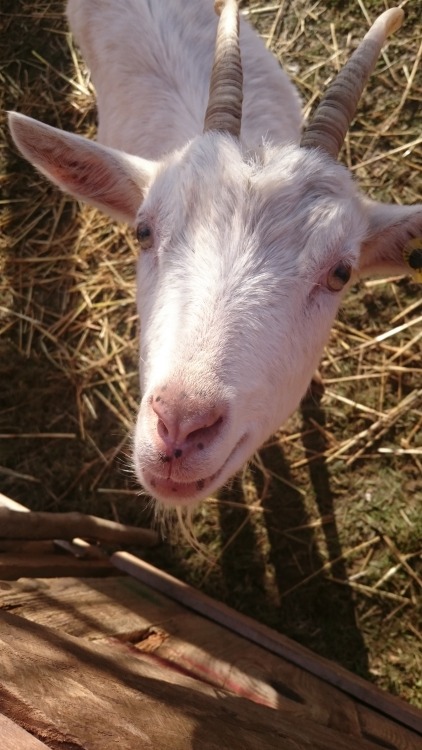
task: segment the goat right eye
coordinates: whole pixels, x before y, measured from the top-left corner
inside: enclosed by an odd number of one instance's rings
[[[331,268],[328,273],[326,281],[326,285],[329,291],[334,292],[338,292],[342,290],[345,285],[349,282],[352,274],[352,268],[350,264],[345,261],[342,261]]]
[[[153,245],[154,240],[152,230],[150,226],[147,222],[140,222],[136,229],[136,237],[142,250],[146,250],[150,249]]]

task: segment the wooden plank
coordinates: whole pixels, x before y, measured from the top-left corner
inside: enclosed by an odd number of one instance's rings
[[[59,547],[69,552],[77,557],[95,557],[104,556],[104,553],[95,545],[90,544],[80,538],[76,537],[71,541],[56,539],[55,544]],[[6,508],[28,514],[30,510],[21,504],[0,492],[0,508]]]
[[[113,637],[132,632],[142,633],[148,631],[152,624],[165,627],[166,620],[185,614],[184,608],[132,579],[120,576],[111,578],[77,579],[71,577],[63,579],[28,579],[0,583],[0,610],[10,611],[40,624],[61,630],[67,634],[92,640],[104,637]]]
[[[0,505],[0,538],[5,539],[44,540],[58,539],[71,540],[78,537],[111,543],[117,546],[132,545],[144,547],[150,547],[158,544],[159,537],[156,531],[122,524],[102,518],[78,512],[32,512],[27,513]]]
[[[172,664],[182,664],[187,667],[192,675],[251,699],[273,707],[299,720],[305,717],[358,738],[367,738],[390,750],[415,750],[418,746],[422,749],[422,738],[420,734],[395,722],[353,699],[338,689],[291,663],[231,633],[224,634],[224,629],[202,618],[201,622],[187,613],[171,622],[166,622],[166,630],[172,634],[163,639],[152,652]],[[151,654],[149,639],[144,638],[138,645],[139,649],[147,648]],[[422,711],[418,728],[422,732]],[[154,628],[151,641],[154,643]]]
[[[219,687],[224,686],[263,705],[282,707],[284,711],[299,717],[310,716],[317,722],[335,727],[359,737],[373,739],[384,747],[411,750],[420,743],[420,736],[385,718],[361,703],[356,706],[344,692],[344,677],[350,680],[361,699],[370,705],[377,705],[382,697],[383,710],[387,715],[392,705],[388,698],[392,698],[334,664],[324,660],[295,643],[191,589],[182,583],[125,553],[117,553],[113,557],[114,564],[125,569],[128,564],[136,568],[138,577],[148,580],[151,575],[159,589],[182,601],[190,600],[188,606],[265,646],[259,654],[252,655],[253,648],[236,636],[231,638],[228,632],[183,610],[173,614],[170,622],[168,600],[164,603],[166,626],[165,630],[156,625],[158,612],[141,621],[135,617],[132,630],[128,626],[128,609],[124,618],[125,632],[117,627],[115,607],[109,624],[109,635],[104,635],[104,601],[100,609],[98,631],[90,636],[98,638],[101,632],[104,637],[117,632],[120,640],[142,651],[147,651],[166,665],[184,669],[186,672]],[[14,559],[9,570],[10,576],[103,575],[103,564],[95,565],[92,560],[82,573],[81,560],[75,569],[70,558],[62,557],[63,573],[57,565],[51,565],[51,559],[25,559],[25,567],[20,567]],[[75,554],[98,554],[99,549],[80,540],[74,544],[59,542]],[[399,701],[407,714],[411,712],[410,722],[406,719],[406,724],[419,732],[422,726],[422,713]],[[0,495],[0,505],[7,500],[7,506],[22,511],[27,509]],[[278,658],[275,675],[274,654],[284,654],[284,659]],[[51,607],[45,610],[53,621],[56,619]],[[9,577],[7,566],[4,565],[3,578]],[[0,578],[2,561],[7,561],[5,555],[0,555]],[[74,606],[80,616],[80,600]],[[198,642],[198,632],[203,636],[201,643]],[[269,651],[268,634],[272,640]],[[209,653],[212,643],[212,658]],[[339,685],[340,691],[332,686]]]
[[[0,713],[0,733],[2,750],[49,750],[48,746],[34,737],[8,718],[4,714]]]
[[[405,750],[422,750],[422,719],[419,726],[420,730],[418,733],[405,729],[400,725],[396,723],[379,721],[383,719],[373,711],[369,710],[363,705],[357,704],[356,707],[361,729],[361,736],[380,745],[381,748],[386,748],[390,750],[397,748],[405,748]]]
[[[25,553],[26,555],[39,554],[54,554],[58,551],[53,541],[36,541],[14,540],[4,540],[0,539],[0,553],[9,552],[16,554],[20,554]]]
[[[76,576],[83,577],[116,575],[118,573],[109,562],[108,558],[88,559],[79,559],[69,555],[61,554],[41,554],[33,555],[8,553],[0,553],[0,580],[15,580],[22,577],[39,577],[43,578],[54,577]]]
[[[358,738],[366,737],[391,750],[414,750],[421,741],[416,734],[354,701],[347,695],[320,679],[224,628],[191,612],[129,578],[82,580],[73,579],[17,582],[0,585],[0,606],[40,623],[83,638],[109,641],[117,638],[122,645],[155,659],[157,663],[180,670],[206,682],[278,710],[295,720],[308,719]]]
[[[283,635],[219,602],[140,559],[126,552],[117,552],[110,557],[112,563],[121,570],[133,576],[170,597],[175,599],[191,609],[209,618],[269,651],[282,657],[356,698],[361,702],[371,707],[422,735],[422,711],[386,692],[380,690],[368,682],[337,664],[314,653]]]
[[[116,653],[110,644],[97,644],[71,637],[3,611],[0,623],[0,646],[2,657],[2,668],[0,676],[0,699],[8,717],[15,706],[26,707],[23,717],[29,732],[33,723],[58,731],[77,746],[88,747],[92,750],[142,750],[186,750],[193,747],[209,750],[224,748],[282,750],[356,750],[356,739],[305,719],[297,721],[284,716],[279,712],[205,685],[182,674],[176,674],[125,651]],[[379,750],[379,745],[360,738],[358,750]]]

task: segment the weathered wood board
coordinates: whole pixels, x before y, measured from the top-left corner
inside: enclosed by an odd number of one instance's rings
[[[47,552],[29,556],[9,552],[0,554],[0,580],[12,580],[22,577],[42,577],[73,576],[84,577],[117,575],[116,571],[107,559],[81,559],[63,554],[57,554],[53,556]]]
[[[72,542],[0,542],[0,750],[105,750],[116,747],[131,750],[142,748],[205,748],[280,748],[284,750],[422,750],[422,713],[277,633],[215,601],[130,554],[118,551],[109,558],[100,547],[75,538]],[[23,512],[27,509],[0,495],[0,502]],[[80,559],[63,553],[64,548]]]
[[[385,717],[389,717],[400,724],[421,733],[421,711],[415,707],[380,689],[336,663],[313,652],[282,634],[212,598],[137,557],[124,551],[113,553],[110,559],[116,567],[148,586],[206,618],[245,639],[247,643],[254,643],[270,653],[319,678],[325,683],[337,688],[359,702],[372,708]]]
[[[285,750],[356,750],[356,738],[317,724],[303,717],[298,721],[277,711],[214,688],[159,664],[153,664],[141,656],[137,658],[129,649],[116,650],[112,644],[94,643],[84,639],[72,637],[3,611],[0,630],[0,646],[2,657],[2,674],[0,684],[0,700],[5,714],[43,742],[64,748],[86,750],[141,750],[185,750],[196,747],[202,750],[219,750],[223,748]],[[379,750],[379,746],[362,738],[358,741],[360,750]]]
[[[118,692],[135,671],[140,680],[136,691],[146,691],[142,704],[158,723],[163,723],[170,703],[175,713],[173,717],[185,740],[166,744],[163,736],[151,735],[151,744],[126,744],[118,747],[191,748],[226,748],[323,748],[327,750],[345,748],[415,750],[422,746],[422,736],[381,716],[320,679],[255,645],[127,577],[104,579],[28,579],[0,584],[0,607],[21,616],[7,625],[21,634],[21,641],[3,637],[4,627],[0,623],[0,650],[16,664],[12,676],[0,682],[15,698],[27,702],[29,697],[45,691],[45,687],[34,688],[30,681],[42,682],[45,673],[54,696],[60,691],[60,706],[67,705],[66,733],[71,732],[75,718],[71,712],[73,691],[86,695],[92,661],[97,671],[92,677],[101,688],[101,696],[112,694],[113,679]],[[14,659],[8,649],[22,642],[22,650],[39,636],[20,617],[38,624],[46,650],[53,648],[44,668],[42,658],[37,677],[35,657],[40,658],[36,645],[30,661],[32,680],[23,679],[27,655],[18,648]],[[82,682],[73,675],[69,686],[62,686],[71,693],[68,699],[51,677],[51,663],[57,662],[61,649],[63,664],[60,680],[68,673],[67,660],[81,653],[83,657],[78,669]],[[122,702],[133,707],[136,727],[146,733],[145,716],[138,706],[139,696],[123,692]],[[89,655],[93,642],[110,665],[106,684],[95,651]],[[225,690],[263,704],[247,710],[247,703]],[[185,714],[198,716],[200,743],[195,745],[197,728]],[[118,720],[112,703],[110,711],[116,721],[133,722],[125,712]],[[54,698],[50,698],[49,721],[55,723]],[[150,669],[153,673],[156,690],[150,695]],[[236,718],[233,727],[224,712],[230,706],[229,715]],[[211,718],[208,722],[201,713],[209,711]],[[185,685],[192,700],[186,703]],[[8,713],[21,724],[21,717]],[[163,683],[163,697],[157,687]],[[107,747],[101,737],[101,750]],[[65,634],[72,636],[70,646]],[[98,704],[92,700],[93,712]],[[177,699],[183,695],[183,706]],[[81,652],[73,646],[81,644]]]
[[[41,742],[23,729],[17,724],[4,715],[0,713],[0,731],[1,745],[4,750],[48,750],[48,746]]]

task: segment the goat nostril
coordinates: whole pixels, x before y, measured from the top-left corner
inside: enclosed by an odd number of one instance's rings
[[[149,404],[151,408],[152,427],[161,450],[160,460],[163,463],[186,456],[186,451],[202,451],[219,437],[222,425],[226,417],[225,407],[218,402],[196,402],[192,398],[191,402],[178,401],[173,398],[167,400],[160,395],[155,394]]]
[[[202,438],[209,438],[213,435],[218,432],[219,428],[223,421],[223,417],[219,416],[213,423],[209,424],[205,424],[204,426],[191,431],[187,436],[187,440],[192,441]],[[204,441],[203,443],[200,439],[196,446],[200,450],[204,450]]]
[[[160,436],[163,437],[167,437],[169,433],[169,431],[165,423],[162,419],[159,418],[157,424],[157,430]]]

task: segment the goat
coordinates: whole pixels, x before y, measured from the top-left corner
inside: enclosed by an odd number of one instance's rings
[[[343,295],[357,275],[387,272],[422,274],[422,206],[383,205],[365,198],[337,157],[360,96],[388,34],[401,26],[403,12],[396,8],[381,14],[328,90],[303,134],[300,100],[295,88],[261,41],[239,14],[235,0],[215,3],[220,16],[216,36],[212,0],[68,0],[69,24],[91,72],[97,96],[99,118],[98,143],[54,128],[12,112],[9,125],[17,147],[34,166],[65,191],[134,226],[140,249],[137,271],[137,306],[142,325],[140,349],[140,379],[142,396],[134,434],[134,464],[139,481],[156,500],[170,506],[192,505],[224,484],[297,407],[315,371]]]

